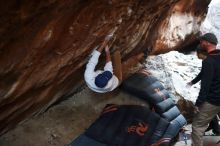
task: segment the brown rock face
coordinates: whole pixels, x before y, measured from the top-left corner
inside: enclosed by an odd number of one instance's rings
[[[196,4],[194,0],[143,0],[139,1],[135,0],[70,0],[62,1],[58,0],[30,1],[26,0],[20,1],[9,0],[0,2],[0,134],[2,134],[29,116],[45,110],[53,103],[62,97],[67,96],[75,91],[83,81],[83,72],[89,55],[95,47],[99,45],[104,40],[105,36],[115,30],[114,37],[112,44],[113,49],[119,49],[125,65],[127,60],[147,48],[149,52],[156,53],[165,52],[171,49],[177,48],[183,44],[185,36],[177,40],[174,33],[174,45],[170,46],[166,43],[167,38],[163,36],[169,25],[169,21],[174,12],[183,13],[187,14],[196,19],[203,17],[207,3],[206,1]],[[195,36],[196,32],[193,33],[189,32],[184,35]],[[124,70],[129,69],[124,66]]]

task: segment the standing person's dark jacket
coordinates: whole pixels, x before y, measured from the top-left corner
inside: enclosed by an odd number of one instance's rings
[[[220,106],[220,75],[219,77],[220,71],[220,50],[215,50],[213,51],[208,53],[208,55],[206,59],[202,61],[201,79],[201,87],[199,95],[197,100],[195,104],[199,106],[202,103],[206,101],[214,105]]]
[[[195,84],[201,80],[202,72],[200,70],[200,73],[190,82],[193,84]]]

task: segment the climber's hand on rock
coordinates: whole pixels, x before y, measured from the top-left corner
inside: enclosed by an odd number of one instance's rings
[[[107,44],[105,47],[105,52],[109,52],[109,46]]]
[[[101,45],[98,49],[99,52],[102,52],[104,48],[105,48],[108,43],[108,41],[104,40]]]
[[[109,42],[108,41],[113,37],[113,34],[110,34],[105,37],[105,41]]]

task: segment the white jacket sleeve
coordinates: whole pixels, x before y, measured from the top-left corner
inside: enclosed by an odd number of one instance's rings
[[[94,78],[95,74],[95,68],[98,63],[98,60],[101,53],[99,51],[95,50],[93,51],[95,52],[93,52],[91,57],[87,65],[86,66],[85,74],[84,75],[86,80]]]
[[[111,60],[109,63],[108,61],[105,65],[104,70],[107,71],[111,71],[109,72],[113,73],[113,68]]]

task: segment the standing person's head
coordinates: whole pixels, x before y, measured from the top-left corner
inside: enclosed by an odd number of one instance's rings
[[[201,47],[207,51],[208,52],[212,51],[216,49],[216,45],[218,44],[218,41],[216,37],[213,33],[208,33],[204,34],[204,35],[200,37],[200,43]]]

